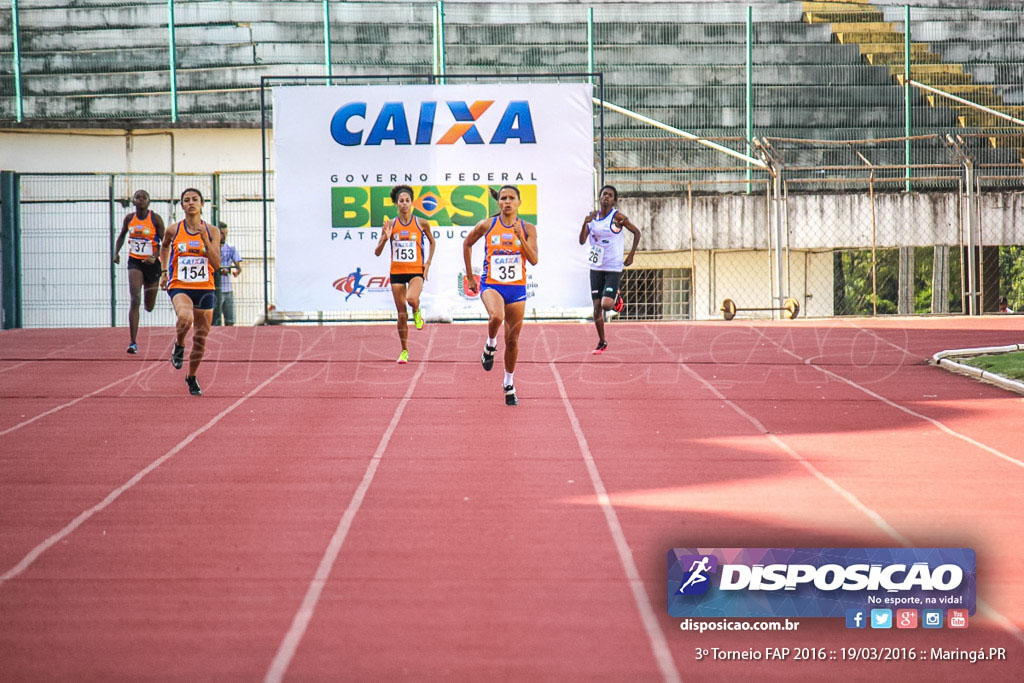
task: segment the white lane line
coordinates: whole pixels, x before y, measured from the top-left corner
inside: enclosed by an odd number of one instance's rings
[[[574,410],[571,404],[554,360],[549,360],[548,365],[554,377],[593,487],[602,510],[622,566],[624,570],[655,658],[664,680],[673,682],[681,680],[665,636],[659,624],[616,513],[599,472]],[[545,353],[551,357],[546,334],[542,328],[541,334],[545,348]]]
[[[816,468],[777,437],[769,432],[757,419],[728,399],[711,384],[680,361],[680,366],[689,374],[699,381],[721,400],[747,419],[761,432],[815,476],[870,519],[889,536],[905,547],[916,547],[914,543],[894,528],[878,513],[864,504],[854,495]],[[981,599],[977,599],[978,610],[997,623],[1017,640],[1024,642],[1024,633],[1009,619],[998,612]],[[891,402],[845,378],[835,375],[839,379],[845,381],[890,404]],[[660,346],[671,355],[676,355],[652,331],[652,335]],[[751,326],[755,332],[778,348],[782,347],[770,339],[759,330]],[[789,353],[799,360],[804,360],[797,355]],[[821,370],[816,366],[809,366]]]
[[[1008,455],[971,437],[956,431],[938,420],[895,402],[861,385],[856,382],[815,364],[779,344],[773,340],[760,329],[754,329],[756,333],[783,352],[824,374],[848,385],[889,406],[907,414],[927,422],[948,435],[952,436],[993,455],[1011,464],[1024,468],[1024,461]],[[893,345],[897,349],[909,354],[909,350]]]
[[[360,482],[338,524],[288,631],[282,641],[264,679],[268,683],[282,680],[308,627],[337,557],[370,486],[392,436],[420,378],[427,364],[420,361],[415,373],[374,453]],[[434,339],[435,326],[431,326],[431,333],[423,357],[424,361],[429,357]]]
[[[3,436],[29,424],[67,408],[95,395],[99,394],[127,380],[135,378],[140,374],[152,369],[152,365],[147,365],[133,373],[125,376],[105,386],[63,404],[57,406],[26,420],[19,423],[0,432],[0,436]]]
[[[112,491],[100,502],[80,514],[64,527],[38,545],[13,567],[0,576],[0,586],[22,573],[45,552],[70,534],[94,515],[102,511],[151,472],[182,450],[248,399],[253,396],[298,362],[298,358],[279,370],[266,380],[223,410],[201,427],[193,432],[164,455],[155,460],[120,486]],[[310,347],[314,346],[326,335],[322,335]]]

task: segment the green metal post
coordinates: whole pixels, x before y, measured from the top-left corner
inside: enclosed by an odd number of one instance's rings
[[[752,64],[753,50],[753,37],[752,6],[747,6],[746,11],[746,117],[746,136],[747,140],[746,153],[750,157],[753,151],[751,142],[753,138],[753,68]],[[746,174],[748,195],[752,190],[751,182],[752,176],[752,166],[747,162]]]
[[[171,122],[175,124],[178,120],[177,85],[176,78],[176,58],[175,35],[174,0],[167,0],[168,12],[169,59],[170,92],[171,102]]]
[[[436,4],[432,7],[432,21],[433,25],[432,38],[432,50],[433,66],[432,73],[435,78],[432,82],[436,82],[436,78],[440,72],[439,62],[440,58],[438,43],[438,8]]]
[[[445,19],[444,0],[437,0],[438,36],[439,60],[439,65],[440,83],[445,85],[446,81],[444,77],[446,73],[445,33],[444,28]]]
[[[13,61],[15,101],[15,116],[17,122],[23,122],[23,100],[21,84],[21,63],[19,33],[19,25],[18,0],[11,0],[12,26],[13,53],[12,57]]]
[[[22,328],[20,229],[19,177],[15,171],[0,171],[0,243],[0,256],[2,256],[2,329]]]
[[[594,14],[593,7],[587,7],[587,70],[590,75],[589,80],[592,86],[594,82],[593,74],[594,72]]]
[[[323,30],[324,52],[324,60],[325,72],[328,78],[326,84],[333,85],[332,76],[331,27],[330,21],[329,6],[329,0],[322,0],[323,12]]]
[[[112,256],[108,259],[109,267],[110,297],[110,305],[111,327],[117,327],[116,314],[116,266],[113,262],[113,258],[115,243],[115,235],[118,231],[117,226],[117,212],[115,198],[115,183],[114,174],[108,177],[108,194],[109,220],[108,231],[109,249],[108,253]]]
[[[906,181],[905,188],[907,192],[911,192],[911,144],[910,137],[912,133],[911,98],[911,39],[910,6],[905,4],[904,20],[905,36],[904,46],[905,50],[905,75],[904,79],[905,97],[905,148]]]
[[[221,172],[214,172],[211,179],[212,195],[211,199],[212,203],[211,220],[213,225],[217,225],[221,220],[220,216],[221,202],[220,196],[221,194],[220,182]]]

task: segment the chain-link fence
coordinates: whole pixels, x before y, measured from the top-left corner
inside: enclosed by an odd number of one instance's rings
[[[19,174],[20,205],[16,208],[20,230],[20,267],[21,319],[24,327],[67,327],[122,326],[127,324],[129,297],[126,248],[122,248],[118,265],[113,263],[114,246],[125,216],[132,212],[131,197],[140,188],[151,194],[151,210],[162,217],[168,229],[184,217],[178,206],[180,194],[187,186],[199,189],[207,200],[204,206],[204,218],[211,223],[222,221],[229,225],[229,242],[237,248],[243,260],[240,276],[233,281],[237,324],[254,324],[264,313],[264,251],[262,185],[258,173],[229,173],[208,175],[132,174]],[[141,314],[141,326],[173,326],[175,318],[169,300],[161,294],[154,312]]]
[[[730,299],[741,309],[766,309],[740,313],[749,317],[778,317],[781,299],[795,297],[804,316],[899,315],[994,312],[1003,296],[1013,309],[1024,302],[1024,193],[1005,188],[1006,176],[984,175],[968,166],[932,167],[933,175],[912,178],[928,190],[906,192],[906,177],[852,177],[854,168],[830,177],[828,170],[777,168],[781,178],[733,179],[733,192],[723,192],[724,179],[692,181],[654,193],[623,193],[618,206],[643,231],[634,263],[625,271],[623,283],[626,305],[619,320],[705,319],[719,317],[723,300]],[[232,242],[243,256],[242,275],[234,282],[237,323],[256,324],[274,300],[274,211],[267,210],[268,226],[264,235],[263,182],[256,172],[209,175],[121,174],[80,175],[28,174],[17,176],[20,198],[18,205],[21,307],[24,327],[126,325],[128,300],[126,257],[117,266],[110,261],[114,243],[135,189],[148,190],[153,208],[169,226],[182,218],[176,201],[184,187],[196,186],[208,199],[204,209],[207,220],[227,222]],[[142,325],[172,325],[173,317],[169,303],[142,317]],[[306,312],[302,318],[316,320],[323,313]]]

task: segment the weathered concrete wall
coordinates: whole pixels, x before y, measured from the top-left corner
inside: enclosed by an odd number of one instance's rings
[[[785,204],[785,222],[789,248],[800,250],[843,248],[858,249],[960,244],[959,199],[955,193],[876,194],[873,213],[870,195],[863,194],[790,195]],[[693,197],[693,249],[706,250],[768,249],[770,219],[774,210],[768,206],[764,196],[729,195]],[[690,250],[690,205],[685,195],[666,197],[622,198],[621,208],[645,232],[641,246],[643,250]],[[982,193],[980,204],[982,241],[989,245],[1024,245],[1024,192],[1003,191]]]

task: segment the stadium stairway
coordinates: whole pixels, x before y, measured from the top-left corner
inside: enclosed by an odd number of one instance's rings
[[[969,21],[951,19],[948,12],[941,15],[944,19],[919,22],[911,27],[912,34],[931,38],[935,44],[920,42],[911,42],[911,79],[947,93],[1017,118],[1024,118],[1024,42],[1021,38],[1024,34],[1019,22],[987,22],[976,16]],[[905,83],[905,30],[901,31],[903,19],[886,21],[892,8],[878,8],[868,0],[846,0],[842,2],[804,2],[804,20],[812,24],[829,23],[836,42],[845,45],[857,45],[867,64],[887,66],[894,81],[901,86]],[[986,134],[990,148],[1010,150],[1024,162],[1024,137],[1003,134],[999,131],[1010,124],[1004,119],[926,91],[922,97],[933,108],[951,111],[959,127],[974,134]],[[989,83],[975,81],[975,70],[983,77],[988,76]],[[1021,104],[1010,104],[1003,93],[1008,95]],[[992,68],[981,71],[980,66],[989,62]],[[1001,76],[1005,84],[994,82]]]

